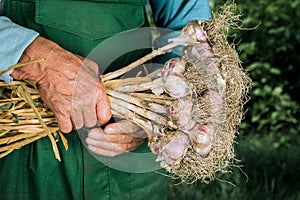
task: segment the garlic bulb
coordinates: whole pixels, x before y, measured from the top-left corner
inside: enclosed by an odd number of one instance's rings
[[[210,46],[207,42],[205,42],[189,47],[185,47],[183,50],[183,56],[188,60],[191,62],[195,62],[195,61],[203,59],[212,57],[213,55],[212,50]]]
[[[206,33],[200,25],[201,21],[193,20],[195,21],[192,21],[183,28],[182,33],[183,35],[187,35],[191,37],[191,39],[192,39],[198,43],[201,42],[206,42],[207,40],[207,35]]]
[[[160,154],[157,158],[157,161],[161,161],[161,167],[165,167],[172,166],[177,164],[181,161],[185,154],[189,145],[189,138],[186,134],[177,131],[175,134],[175,135],[167,144],[162,147]]]
[[[171,96],[178,99],[186,96],[189,94],[191,94],[191,87],[189,83],[187,83],[185,79],[176,75],[168,75],[164,81],[164,88],[167,93]]]
[[[185,68],[186,62],[184,59],[177,57],[179,58],[174,58],[167,61],[164,65],[162,72],[162,76],[164,79],[168,76],[172,74],[173,75],[181,75],[185,72]]]
[[[196,123],[193,119],[192,113],[191,111],[193,106],[193,102],[191,96],[187,96],[185,97],[180,99],[173,105],[167,108],[167,112],[169,117],[176,123],[177,127],[181,129],[182,130],[188,130],[192,129],[195,125]]]
[[[191,133],[192,134],[191,136],[193,143],[193,149],[200,155],[204,157],[208,155],[211,150],[212,146],[212,136],[209,134],[208,129],[209,128],[208,125],[203,125],[197,124]]]

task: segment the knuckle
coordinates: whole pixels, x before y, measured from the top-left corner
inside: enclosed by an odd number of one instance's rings
[[[128,139],[126,135],[121,135],[120,138],[120,143],[123,143],[127,141]]]

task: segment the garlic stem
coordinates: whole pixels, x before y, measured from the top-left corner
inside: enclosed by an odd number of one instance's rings
[[[175,41],[173,42],[168,44],[156,50],[154,50],[150,53],[132,63],[116,71],[108,73],[104,75],[100,76],[101,81],[104,82],[108,80],[111,80],[120,76],[135,68],[148,61],[157,56],[162,55],[168,52],[174,48],[174,47],[182,45],[183,46],[191,45],[190,44],[190,42],[188,43],[185,42],[189,40],[176,40],[174,37],[174,39],[170,41]],[[179,38],[181,37],[180,35]]]
[[[125,111],[118,109],[118,105],[114,104],[112,104],[112,114],[117,117],[124,118],[124,119],[129,118],[130,120],[138,125],[143,128],[146,132],[148,137],[152,136],[154,132],[155,133],[158,133],[159,131],[160,130],[158,125],[154,123],[152,123],[147,119],[146,119],[141,116],[136,115],[132,113],[133,114],[128,115],[128,112],[133,112],[131,111],[126,111],[124,112],[126,113],[121,113]]]
[[[131,85],[139,85],[143,83],[147,83],[151,82],[151,78],[147,77],[135,77],[133,78],[127,78],[123,79],[111,80],[105,82],[102,84],[106,87],[104,88],[114,88],[122,86]]]
[[[139,108],[150,110],[156,113],[158,113],[167,114],[166,109],[164,106],[153,102],[147,102],[141,99],[134,97],[131,96],[127,94],[122,93],[115,91],[110,90],[106,90],[107,94],[109,95],[113,98],[117,98],[129,103],[131,103],[135,105],[141,107]]]
[[[135,115],[135,113],[144,117],[159,124],[165,124],[166,122],[166,118],[151,111],[144,108],[142,108],[128,102],[124,101],[123,100],[114,98],[115,97],[108,96],[112,106],[117,105],[116,107],[117,111],[118,109],[122,110],[122,113],[128,113],[128,115],[133,114],[128,111],[132,111]]]

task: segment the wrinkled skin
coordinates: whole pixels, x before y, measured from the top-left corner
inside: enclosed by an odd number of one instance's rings
[[[142,144],[147,136],[144,130],[139,127],[131,122],[126,120],[122,120],[121,122],[115,123],[110,124],[105,127],[104,130],[100,128],[95,128],[89,131],[88,136],[86,140],[88,147],[91,151],[97,154],[108,156],[115,156],[135,149]]]
[[[98,78],[98,65],[89,60],[73,54],[51,41],[42,37],[37,37],[25,50],[20,58],[19,62],[24,62],[38,58],[46,58],[46,61],[28,65],[15,69],[11,74],[14,79],[21,80],[31,80],[36,81],[41,98],[43,101],[54,113],[58,122],[59,127],[62,132],[67,133],[74,129],[79,129],[83,127],[93,127],[97,125],[103,125],[107,123],[111,117],[110,105],[106,97],[105,91],[104,87]],[[116,124],[109,124],[105,130],[112,130],[107,132],[114,136],[115,143],[120,143],[124,151],[129,151],[137,147],[141,142],[136,142],[135,136],[127,135],[125,131],[121,133]],[[104,147],[108,150],[102,155],[117,155],[113,149],[114,145]],[[92,136],[91,140],[95,140],[92,133],[88,136]],[[125,143],[129,145],[122,146]],[[96,151],[101,154],[101,151]],[[110,151],[114,153],[107,153]],[[103,131],[97,131],[102,133]],[[94,133],[93,129],[91,132]]]

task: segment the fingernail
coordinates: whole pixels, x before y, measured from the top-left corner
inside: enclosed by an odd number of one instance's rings
[[[104,133],[111,134],[114,132],[113,128],[108,127],[108,129],[107,127],[104,131],[106,132]]]

